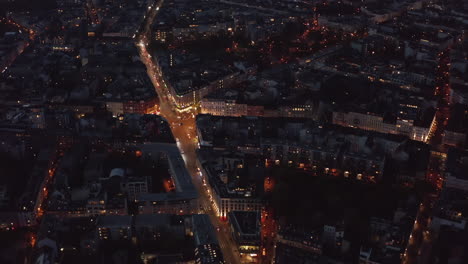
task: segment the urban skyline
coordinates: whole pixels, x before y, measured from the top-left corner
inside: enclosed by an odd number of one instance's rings
[[[0,230],[0,263],[132,263],[139,264],[162,263],[297,263],[422,264],[467,263],[468,175],[468,1],[453,0],[113,0],[0,0]]]

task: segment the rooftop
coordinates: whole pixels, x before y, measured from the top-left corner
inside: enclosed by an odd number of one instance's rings
[[[260,232],[260,212],[235,211],[231,211],[228,215],[230,223],[234,226],[236,232],[240,232],[241,234],[252,235],[258,235]]]

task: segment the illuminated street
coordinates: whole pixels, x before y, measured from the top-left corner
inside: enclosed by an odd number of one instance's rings
[[[164,1],[160,1],[152,8],[147,16],[146,24],[141,35],[137,41],[141,58],[147,68],[149,75],[159,97],[160,105],[160,115],[164,117],[168,121],[171,126],[172,132],[176,140],[194,184],[200,194],[199,203],[204,213],[208,214],[212,221],[213,226],[218,229],[218,239],[227,263],[240,263],[239,257],[236,246],[230,235],[227,223],[220,220],[211,206],[209,195],[206,188],[204,188],[200,177],[198,173],[198,168],[196,164],[196,150],[198,146],[195,123],[195,111],[189,111],[181,113],[176,111],[174,106],[168,96],[169,91],[165,87],[156,63],[148,52],[147,48],[151,25]]]
[[[28,41],[23,42],[17,49],[16,56],[13,57],[6,61],[3,67],[4,68],[0,68],[0,73],[2,73],[14,62],[16,58],[22,54],[27,47],[29,47],[34,40],[36,36],[36,34],[32,29],[28,29],[21,25],[16,22],[10,18],[0,18],[0,23],[5,23],[6,25],[10,25],[15,27],[21,32],[29,35],[29,37]]]
[[[262,235],[261,233],[262,239],[262,244],[261,255],[262,263],[272,263],[274,256],[274,249],[277,226],[273,217],[273,211],[266,209],[262,211]]]
[[[432,132],[430,139],[431,144],[437,149],[432,151],[427,169],[426,178],[431,185],[436,189],[436,194],[428,195],[421,204],[419,208],[404,256],[403,263],[406,264],[418,263],[418,258],[421,254],[421,251],[427,249],[427,244],[430,244],[431,233],[430,228],[430,219],[432,207],[443,187],[444,175],[444,165],[446,161],[446,155],[443,150],[440,151],[436,148],[445,148],[440,144],[450,116],[450,49],[448,48],[438,54],[439,63],[437,71],[436,82],[436,88],[433,94],[439,98],[436,116],[436,125]]]

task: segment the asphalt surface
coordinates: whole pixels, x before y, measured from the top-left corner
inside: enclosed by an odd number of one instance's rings
[[[142,62],[146,65],[148,74],[158,95],[160,103],[160,115],[164,117],[169,123],[173,134],[176,139],[178,147],[182,155],[188,171],[192,178],[193,183],[199,194],[199,199],[200,213],[204,213],[209,215],[213,225],[217,231],[218,240],[226,262],[230,264],[241,263],[236,244],[233,241],[226,222],[221,221],[212,207],[208,191],[203,184],[198,170],[196,152],[198,145],[196,134],[195,117],[197,113],[195,109],[182,112],[178,111],[172,101],[168,90],[163,81],[162,75],[156,62],[147,49],[149,39],[151,35],[151,26],[156,18],[160,8],[165,1],[161,0],[151,7],[147,15],[146,23],[144,26],[140,35],[137,39],[137,44]]]

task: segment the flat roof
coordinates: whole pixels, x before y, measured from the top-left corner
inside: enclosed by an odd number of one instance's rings
[[[134,145],[145,153],[158,153],[162,152],[166,154],[168,162],[173,173],[175,183],[176,191],[175,193],[151,193],[141,194],[138,198],[138,200],[154,201],[169,200],[194,199],[198,198],[198,193],[193,183],[190,175],[186,167],[183,159],[176,145],[167,143],[152,143],[146,142],[146,143]]]

